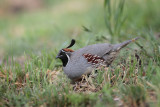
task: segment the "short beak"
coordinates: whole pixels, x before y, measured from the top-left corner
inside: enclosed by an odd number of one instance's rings
[[[57,55],[56,58],[57,59],[60,57]]]

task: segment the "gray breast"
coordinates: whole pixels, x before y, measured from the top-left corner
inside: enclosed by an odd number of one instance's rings
[[[64,72],[68,77],[72,79],[77,78],[83,75],[91,65],[92,64],[88,64],[86,59],[84,57],[80,57],[74,60],[70,60],[66,66],[66,67],[63,68]]]

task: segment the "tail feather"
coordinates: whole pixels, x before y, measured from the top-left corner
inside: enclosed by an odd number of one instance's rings
[[[121,50],[121,49],[129,44],[129,43],[134,42],[138,39],[140,38],[138,37],[135,38],[131,40],[128,40],[119,44],[115,44],[113,50],[113,51],[117,51]]]

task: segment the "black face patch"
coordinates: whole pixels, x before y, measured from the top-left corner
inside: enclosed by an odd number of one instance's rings
[[[67,64],[69,60],[70,55],[71,54],[67,52],[62,49],[63,50],[60,50],[56,58],[62,59],[61,60],[63,64],[63,66],[64,68]]]
[[[64,67],[66,66],[68,62],[68,58],[66,52],[64,50],[60,50],[57,56],[55,57],[61,59],[62,62]]]

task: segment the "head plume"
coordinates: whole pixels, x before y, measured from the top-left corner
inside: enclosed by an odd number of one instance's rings
[[[65,48],[70,48],[71,47],[75,44],[75,40],[73,39],[72,38],[70,45],[67,47]]]

